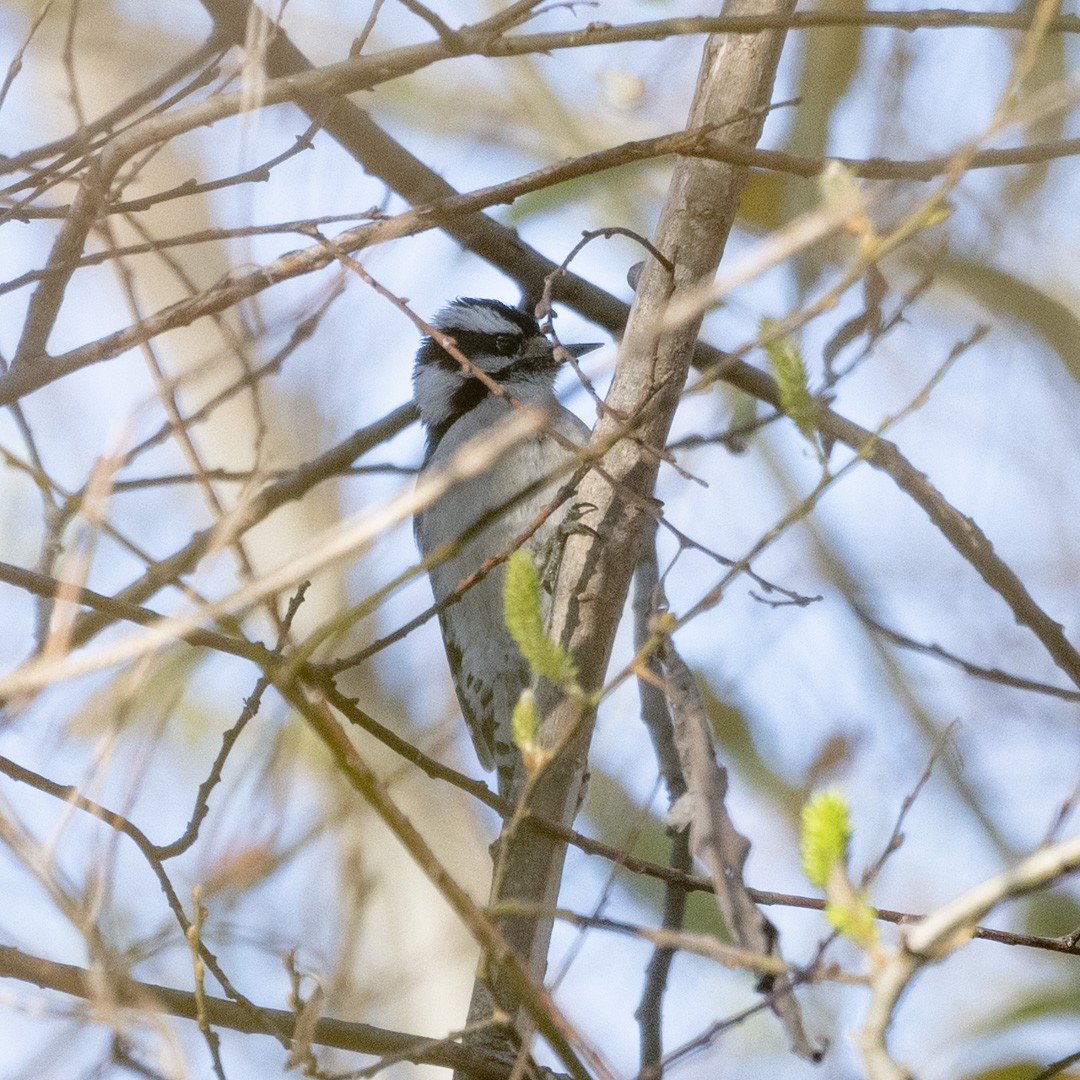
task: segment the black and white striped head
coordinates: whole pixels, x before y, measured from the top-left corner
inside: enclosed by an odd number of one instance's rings
[[[459,298],[437,313],[431,324],[454,340],[457,348],[473,364],[487,374],[519,401],[538,402],[550,395],[561,362],[555,359],[553,343],[543,335],[536,320],[523,312],[493,299]],[[451,426],[489,397],[492,391],[482,381],[464,370],[461,364],[431,337],[422,339],[414,369],[414,395],[428,436],[428,458]],[[576,357],[598,347],[597,343],[564,346]]]

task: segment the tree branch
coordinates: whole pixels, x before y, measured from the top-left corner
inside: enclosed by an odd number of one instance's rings
[[[658,341],[654,329],[673,292],[710,280],[721,255],[745,179],[744,169],[697,159],[679,159],[654,243],[675,265],[674,278],[652,258],[648,263],[623,340],[615,379],[592,438],[597,446],[621,432],[619,417],[640,413],[634,439],[619,440],[603,458],[604,475],[590,473],[579,487],[578,500],[595,508],[589,519],[593,534],[568,538],[552,603],[551,632],[577,659],[580,685],[589,693],[602,686],[611,648],[639,548],[643,508],[651,498],[661,450],[689,368],[700,324],[688,325]],[[726,125],[736,140],[753,145],[759,136],[783,39],[782,33],[708,40],[688,126]],[[582,794],[593,717],[580,699],[542,700],[541,744],[560,751],[535,781],[525,799],[529,813],[566,826],[574,819]],[[554,908],[566,847],[526,830],[503,839],[496,878],[502,883],[493,901]],[[526,960],[535,979],[543,978],[551,929],[551,919],[532,917],[500,922],[509,943]],[[470,1021],[490,1010],[482,984],[476,986]],[[494,981],[491,992],[503,1008],[513,1007],[512,989]],[[760,0],[731,0],[725,12],[762,11]],[[786,12],[792,5],[782,0],[765,9]]]
[[[902,992],[921,967],[942,959],[969,939],[978,921],[1002,900],[1029,892],[1080,869],[1080,840],[1079,836],[1038,851],[1016,866],[982,882],[948,904],[904,930],[900,946],[871,977],[872,999],[865,1021],[856,1038],[868,1076],[873,1080],[910,1080],[911,1074],[891,1058],[886,1045],[886,1034]]]
[[[505,1061],[481,1050],[465,1047],[451,1040],[438,1040],[354,1022],[325,1018],[319,1019],[309,1040],[319,1045],[381,1056],[391,1055],[414,1063],[464,1069],[479,1080],[508,1080],[510,1072]],[[184,1019],[199,1020],[200,1008],[209,1024],[245,1033],[270,1035],[287,1047],[298,1021],[297,1013],[260,1006],[250,1009],[230,1000],[205,995],[197,1002],[195,993],[115,976],[109,987],[116,995],[115,1004],[143,1009],[149,1006]],[[93,1002],[102,999],[101,975],[90,970],[37,957],[8,946],[0,945],[0,977],[21,981]]]

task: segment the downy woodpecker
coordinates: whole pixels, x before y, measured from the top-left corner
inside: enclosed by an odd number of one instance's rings
[[[570,446],[587,444],[591,430],[557,401],[552,388],[561,363],[533,317],[493,299],[461,298],[437,313],[431,325],[454,340],[459,351],[518,402],[547,410],[546,428],[515,447],[483,474],[455,486],[416,516],[414,526],[419,549],[425,558],[460,536],[487,514],[490,520],[446,559],[428,569],[435,600],[441,603],[490,556],[504,553],[551,500],[570,474],[565,470],[528,495],[517,497],[539,478],[558,472],[574,455]],[[499,792],[506,797],[517,796],[524,773],[521,756],[512,738],[511,715],[521,692],[530,684],[530,670],[506,627],[503,614],[503,569],[501,565],[438,614],[456,693],[482,765],[497,770]],[[413,392],[428,436],[424,467],[448,460],[462,445],[509,414],[513,406],[469,372],[431,337],[424,337],[416,357]],[[524,544],[537,559],[548,555],[573,500],[565,500]],[[596,343],[565,346],[575,357],[599,347]]]

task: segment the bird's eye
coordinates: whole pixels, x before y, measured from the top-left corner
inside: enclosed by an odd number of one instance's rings
[[[494,349],[496,354],[500,356],[512,356],[517,352],[518,348],[519,340],[515,335],[509,334],[500,334],[495,336],[494,341]]]

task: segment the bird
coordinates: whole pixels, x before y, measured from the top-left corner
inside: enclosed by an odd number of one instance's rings
[[[460,536],[487,514],[491,518],[448,557],[427,567],[432,591],[438,606],[489,557],[504,553],[550,502],[567,478],[565,468],[548,482],[515,499],[540,478],[561,470],[574,456],[574,447],[587,445],[591,432],[584,422],[556,401],[553,384],[563,362],[533,316],[497,300],[466,297],[454,300],[436,314],[430,326],[453,339],[458,350],[505,391],[506,397],[494,392],[429,335],[422,339],[416,357],[413,378],[414,396],[427,437],[423,468],[438,467],[467,442],[510,414],[512,400],[547,411],[545,427],[503,455],[485,473],[452,487],[413,518],[418,548],[425,559]],[[529,667],[505,625],[503,601],[504,565],[500,565],[455,601],[437,611],[456,696],[482,767],[496,770],[499,793],[508,800],[518,795],[526,772],[512,733],[511,717],[521,692],[532,683]],[[571,500],[563,501],[524,544],[537,561],[548,557],[572,510]],[[562,346],[577,358],[601,345],[592,343]],[[542,592],[545,620],[551,598]]]

